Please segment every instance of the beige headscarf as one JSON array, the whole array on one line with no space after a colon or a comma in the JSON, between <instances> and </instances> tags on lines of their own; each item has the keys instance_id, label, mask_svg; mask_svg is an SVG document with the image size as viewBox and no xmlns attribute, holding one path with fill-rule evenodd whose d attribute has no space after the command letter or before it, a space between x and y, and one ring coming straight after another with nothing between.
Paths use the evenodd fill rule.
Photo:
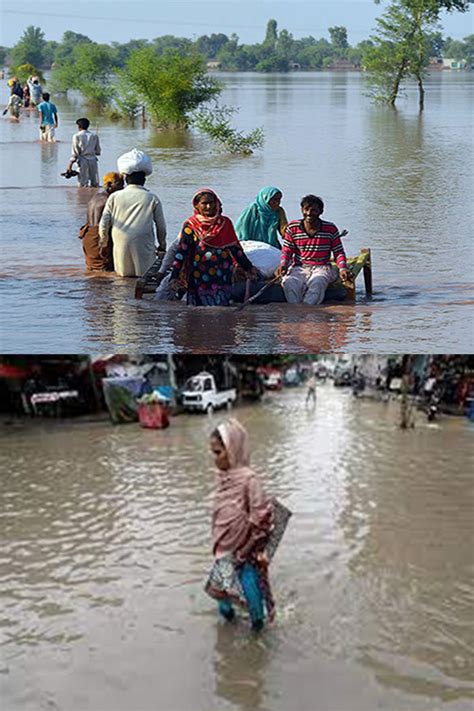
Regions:
<instances>
[{"instance_id":1,"label":"beige headscarf","mask_svg":"<svg viewBox=\"0 0 474 711\"><path fill-rule=\"evenodd\" d=\"M227 451L230 465L232 469L248 466L250 457L249 448L248 434L244 427L234 418L230 419L218 426L217 430Z\"/></svg>"}]
</instances>

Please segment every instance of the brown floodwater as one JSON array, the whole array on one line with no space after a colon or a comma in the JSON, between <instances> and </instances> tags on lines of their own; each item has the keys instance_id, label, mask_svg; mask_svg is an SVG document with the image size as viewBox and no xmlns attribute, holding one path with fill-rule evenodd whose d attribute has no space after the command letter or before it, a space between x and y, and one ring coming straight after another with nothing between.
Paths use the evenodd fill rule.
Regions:
<instances>
[{"instance_id":1,"label":"brown floodwater","mask_svg":"<svg viewBox=\"0 0 474 711\"><path fill-rule=\"evenodd\" d=\"M117 156L135 146L145 149L153 159L155 171L147 185L161 196L171 241L190 212L191 196L198 187L209 184L221 194L226 214L235 219L263 185L276 184L284 193L283 204L290 219L299 216L299 199L309 191L322 195L326 204L325 217L350 232L344 241L347 253L355 256L363 246L373 249L374 298L367 300L360 283L356 305L331 305L309 308L281 305L251 307L238 314L233 310L194 308L133 299L134 280L86 275L78 231L84 222L90 193L59 176L67 164L75 119L86 111L73 95L69 101L54 97L59 109L58 144L40 144L37 139L37 116L25 110L19 123L0 120L1 169L0 186L2 320L0 327L1 352L107 352L119 350L237 352L473 352L474 346L472 323L473 289L468 265L472 264L472 201L468 200L473 182L472 143L474 73L438 72L427 77L426 111L419 117L415 87L410 87L397 112L372 104L366 95L361 73L320 73L280 75L243 74L219 75L225 86L221 101L241 108L234 122L242 130L263 126L266 138L264 150L246 158L218 154L206 139L194 132L157 134L145 127L114 123L90 113L93 128L99 132L103 150L100 165L101 174L115 168ZM6 101L7 89L6 81L0 82L0 96Z\"/></svg>"},{"instance_id":2,"label":"brown floodwater","mask_svg":"<svg viewBox=\"0 0 474 711\"><path fill-rule=\"evenodd\" d=\"M305 408L303 388L265 396L264 402L234 411L251 433L253 462L266 484L294 513L271 570L278 611L275 623L256 638L243 617L234 625L223 624L202 588L210 562L210 508L214 480L206 437L220 416L177 416L166 431L143 431L137 424L113 426L106 421L26 421L1 427L1 476L0 630L1 634L0 685L3 707L11 711L152 711L289 711L371 711L376 709L469 711L474 701L474 560L472 459L474 427L466 418L444 418L431 426L419 415L414 430L402 431L397 426L399 404L354 399L349 391L327 384L319 386L316 408Z\"/></svg>"}]
</instances>

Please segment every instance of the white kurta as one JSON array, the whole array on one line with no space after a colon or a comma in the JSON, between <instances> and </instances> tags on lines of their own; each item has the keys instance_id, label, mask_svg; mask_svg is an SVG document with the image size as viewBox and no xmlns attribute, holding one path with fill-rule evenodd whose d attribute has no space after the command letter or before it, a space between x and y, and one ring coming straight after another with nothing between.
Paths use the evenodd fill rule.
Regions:
<instances>
[{"instance_id":1,"label":"white kurta","mask_svg":"<svg viewBox=\"0 0 474 711\"><path fill-rule=\"evenodd\" d=\"M116 273L121 276L142 276L153 263L155 259L155 238L154 225L159 248L166 250L166 227L161 203L158 197L142 186L134 185L128 185L125 189L115 192L108 199L99 224L100 244L106 244L111 234L113 245L113 258Z\"/></svg>"}]
</instances>

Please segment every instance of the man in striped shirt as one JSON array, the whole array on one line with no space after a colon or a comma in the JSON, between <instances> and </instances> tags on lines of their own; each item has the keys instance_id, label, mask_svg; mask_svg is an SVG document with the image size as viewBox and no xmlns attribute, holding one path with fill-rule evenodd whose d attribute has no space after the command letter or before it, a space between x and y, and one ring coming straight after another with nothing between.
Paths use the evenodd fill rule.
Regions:
<instances>
[{"instance_id":1,"label":"man in striped shirt","mask_svg":"<svg viewBox=\"0 0 474 711\"><path fill-rule=\"evenodd\" d=\"M304 303L315 305L322 303L328 285L339 277L344 281L348 279L346 258L337 227L332 223L319 219L325 208L322 199L314 195L307 195L301 199L302 220L291 221L286 228L283 240L283 246L279 270L282 277L282 284L288 303ZM331 252L333 253L338 269L334 268L330 263Z\"/></svg>"}]
</instances>

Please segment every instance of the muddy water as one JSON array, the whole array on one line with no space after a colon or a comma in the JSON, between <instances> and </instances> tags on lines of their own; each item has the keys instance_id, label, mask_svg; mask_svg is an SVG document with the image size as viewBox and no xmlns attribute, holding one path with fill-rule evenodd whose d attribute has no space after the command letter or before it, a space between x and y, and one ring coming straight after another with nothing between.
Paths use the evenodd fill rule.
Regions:
<instances>
[{"instance_id":1,"label":"muddy water","mask_svg":"<svg viewBox=\"0 0 474 711\"><path fill-rule=\"evenodd\" d=\"M171 240L188 214L191 194L202 184L212 184L222 196L226 212L234 219L262 185L275 183L284 191L284 205L290 218L298 216L300 195L312 191L325 197L327 218L350 230L345 242L347 253L356 255L363 246L373 248L375 296L367 302L360 286L356 305L304 309L296 306L254 307L239 314L135 302L132 280L85 276L78 232L92 191L81 190L58 175L66 166L75 117L85 112L79 104L57 100L60 113L59 144L42 146L37 140L37 118L25 111L19 124L0 121L0 140L3 158L0 185L2 321L0 335L2 352L81 352L119 350L177 351L278 352L352 351L361 352L473 352L472 330L468 328L473 298L470 275L463 265L472 263L472 208L466 197L472 184L472 73L442 73L430 76L427 81L427 108L421 119L416 112L416 93L410 89L397 112L374 106L365 96L360 74L229 75L221 77L225 84L222 102L242 107L236 123L242 129L263 125L266 136L265 150L247 159L217 155L206 139L196 135L155 135L147 129L112 123L91 114L102 143L101 173L114 168L117 156L135 145L148 150L156 168L148 185L162 197ZM6 97L6 82L0 83L1 96Z\"/></svg>"},{"instance_id":2,"label":"muddy water","mask_svg":"<svg viewBox=\"0 0 474 711\"><path fill-rule=\"evenodd\" d=\"M190 710L355 711L391 709L468 711L473 703L473 494L469 455L474 432L469 421L458 418L431 425L420 419L409 433L396 428L397 405L358 401L329 384L319 387L316 409L304 409L304 391L299 389L269 396L264 403L236 411L251 433L254 463L269 488L295 512L271 570L279 612L274 626L255 639L242 618L235 626L222 625L202 588L209 564L209 514L213 483L205 436L218 419L195 415L174 418L169 431L144 431L134 425L112 427L107 423L34 423L3 428L1 455L1 515L2 547L0 568L2 653L0 665L1 696L8 711L48 709L116 711L134 709Z\"/></svg>"}]
</instances>

